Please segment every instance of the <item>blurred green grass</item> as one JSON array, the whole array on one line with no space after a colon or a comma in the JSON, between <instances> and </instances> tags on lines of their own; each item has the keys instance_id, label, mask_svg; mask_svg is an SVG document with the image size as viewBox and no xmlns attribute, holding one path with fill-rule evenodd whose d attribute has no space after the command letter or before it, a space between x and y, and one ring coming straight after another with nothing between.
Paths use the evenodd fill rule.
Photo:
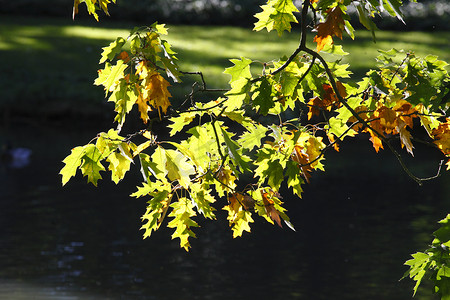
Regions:
<instances>
[{"instance_id":1,"label":"blurred green grass","mask_svg":"<svg viewBox=\"0 0 450 300\"><path fill-rule=\"evenodd\" d=\"M0 86L1 92L0 109L8 110L33 117L38 116L82 115L101 114L105 109L104 91L99 87L93 86L93 82L100 67L98 63L102 49L118 36L126 37L132 28L144 24L110 23L102 19L99 23L87 20L54 19L2 16L0 20L0 73ZM179 62L183 71L202 71L210 88L226 88L229 77L222 72L231 65L229 58L238 58L242 56L261 61L275 60L284 55L290 55L298 45L299 33L285 33L281 38L274 32L253 32L248 28L209 26L168 26L169 34L167 39L178 53ZM378 49L388 50L392 48L412 50L419 56L433 54L446 61L450 61L450 32L377 32L377 44L374 44L370 33L362 30L356 32L356 39L334 40L338 44L342 44L347 52L351 53L343 61L349 64L356 77L360 77L370 68L374 67ZM174 98L182 98L189 92L192 81L188 79L182 86L170 88Z\"/></svg>"}]
</instances>

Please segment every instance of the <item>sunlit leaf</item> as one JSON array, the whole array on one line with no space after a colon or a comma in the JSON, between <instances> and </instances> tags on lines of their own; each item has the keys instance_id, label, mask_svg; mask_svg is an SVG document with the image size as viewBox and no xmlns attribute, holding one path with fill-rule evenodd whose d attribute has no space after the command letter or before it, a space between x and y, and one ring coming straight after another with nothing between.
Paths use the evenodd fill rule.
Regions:
<instances>
[{"instance_id":1,"label":"sunlit leaf","mask_svg":"<svg viewBox=\"0 0 450 300\"><path fill-rule=\"evenodd\" d=\"M63 175L62 176L62 185L64 185L69 181L71 177L75 176L78 168L79 168L82 163L82 159L84 155L86 146L79 146L72 149L71 154L64 159L63 162L65 165L61 170L59 174Z\"/></svg>"}]
</instances>

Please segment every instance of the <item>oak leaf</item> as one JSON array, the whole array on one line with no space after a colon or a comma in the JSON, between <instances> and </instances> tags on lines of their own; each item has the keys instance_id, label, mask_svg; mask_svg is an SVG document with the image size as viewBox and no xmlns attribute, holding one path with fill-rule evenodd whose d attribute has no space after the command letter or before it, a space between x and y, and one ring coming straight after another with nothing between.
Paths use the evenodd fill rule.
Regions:
<instances>
[{"instance_id":1,"label":"oak leaf","mask_svg":"<svg viewBox=\"0 0 450 300\"><path fill-rule=\"evenodd\" d=\"M300 145L295 145L294 147L294 151L292 157L294 161L298 163L302 171L302 174L308 183L310 182L309 179L312 175L310 173L314 170L313 169L310 163L308 155L304 152L303 147L299 146Z\"/></svg>"},{"instance_id":2,"label":"oak leaf","mask_svg":"<svg viewBox=\"0 0 450 300\"><path fill-rule=\"evenodd\" d=\"M271 220L276 222L280 228L281 227L282 227L279 213L276 209L274 205L274 201L273 201L268 193L261 191L262 198L267 215L269 216Z\"/></svg>"},{"instance_id":3,"label":"oak leaf","mask_svg":"<svg viewBox=\"0 0 450 300\"><path fill-rule=\"evenodd\" d=\"M317 52L320 52L325 46L333 45L333 40L332 35L336 36L342 39L342 34L345 24L343 17L342 18L343 13L339 6L337 6L327 11L328 14L325 22L321 23L316 27L317 33L313 41L317 43Z\"/></svg>"},{"instance_id":4,"label":"oak leaf","mask_svg":"<svg viewBox=\"0 0 450 300\"><path fill-rule=\"evenodd\" d=\"M152 111L149 105L157 109L159 114L161 115L161 109L164 114L170 105L169 98L172 96L166 87L170 86L169 82L156 71L149 66L146 61L141 61L136 68L136 73L142 81L141 85L137 85L139 92L139 96L137 100L139 110L142 118L145 123L148 121L148 111Z\"/></svg>"},{"instance_id":5,"label":"oak leaf","mask_svg":"<svg viewBox=\"0 0 450 300\"><path fill-rule=\"evenodd\" d=\"M437 146L446 156L450 156L450 118L447 118L447 122L446 123L442 123L435 129L432 132L435 139L434 142Z\"/></svg>"},{"instance_id":6,"label":"oak leaf","mask_svg":"<svg viewBox=\"0 0 450 300\"><path fill-rule=\"evenodd\" d=\"M149 93L148 97L151 105L159 110L161 109L163 113L167 113L167 109L170 105L169 98L171 95L167 88L170 85L168 81L163 78L159 73L155 72L150 77L149 84L148 82L147 88L149 89Z\"/></svg>"},{"instance_id":7,"label":"oak leaf","mask_svg":"<svg viewBox=\"0 0 450 300\"><path fill-rule=\"evenodd\" d=\"M397 114L399 119L400 119L407 124L406 125L410 127L411 129L413 126L413 119L417 117L418 117L416 108L412 106L413 105L405 100L399 100L393 108L393 109Z\"/></svg>"},{"instance_id":8,"label":"oak leaf","mask_svg":"<svg viewBox=\"0 0 450 300\"><path fill-rule=\"evenodd\" d=\"M308 104L310 108L308 115L308 120L310 120L314 114L319 116L320 110L324 110L331 111L335 107L340 107L339 99L334 91L333 87L328 84L323 84L322 87L323 88L322 99L318 97L311 98ZM340 81L337 81L336 84L339 95L343 98L347 97L346 89Z\"/></svg>"},{"instance_id":9,"label":"oak leaf","mask_svg":"<svg viewBox=\"0 0 450 300\"><path fill-rule=\"evenodd\" d=\"M85 153L85 150L86 146L80 146L76 147L71 150L71 154L66 157L62 162L66 165L61 169L60 173L62 176L62 184L63 186L68 182L71 177L75 176L78 169L82 163L83 162L82 160Z\"/></svg>"},{"instance_id":10,"label":"oak leaf","mask_svg":"<svg viewBox=\"0 0 450 300\"><path fill-rule=\"evenodd\" d=\"M379 118L381 122L379 122L382 127L384 132L389 133L387 134L391 133L395 126L397 115L395 111L385 106L381 106L375 111L374 116Z\"/></svg>"},{"instance_id":11,"label":"oak leaf","mask_svg":"<svg viewBox=\"0 0 450 300\"><path fill-rule=\"evenodd\" d=\"M380 148L381 149L385 149L383 147L382 140L371 130L370 129L370 134L371 136L370 141L371 141L376 152L378 152Z\"/></svg>"},{"instance_id":12,"label":"oak leaf","mask_svg":"<svg viewBox=\"0 0 450 300\"><path fill-rule=\"evenodd\" d=\"M190 245L188 238L191 237L197 237L192 230L192 227L200 227L192 218L196 215L192 201L183 197L178 199L178 201L170 204L172 210L168 217L174 217L168 224L168 228L175 228L175 231L172 235L172 239L179 238L180 240L180 247L184 248L187 251L189 251Z\"/></svg>"},{"instance_id":13,"label":"oak leaf","mask_svg":"<svg viewBox=\"0 0 450 300\"><path fill-rule=\"evenodd\" d=\"M149 119L148 112L151 111L151 108L147 102L147 100L144 96L141 90L138 87L138 96L136 100L136 104L138 105L138 111L140 112L140 116L144 123L147 123Z\"/></svg>"},{"instance_id":14,"label":"oak leaf","mask_svg":"<svg viewBox=\"0 0 450 300\"><path fill-rule=\"evenodd\" d=\"M400 120L399 119L396 129L399 133L402 147L405 146L408 152L413 156L414 156L412 148L413 149L414 148L411 141L411 134L406 128L407 124L404 121Z\"/></svg>"},{"instance_id":15,"label":"oak leaf","mask_svg":"<svg viewBox=\"0 0 450 300\"><path fill-rule=\"evenodd\" d=\"M224 192L228 192L236 187L236 177L231 170L222 166L218 171L216 176L217 176L218 185L217 183L216 185L216 189L219 196L223 196Z\"/></svg>"},{"instance_id":16,"label":"oak leaf","mask_svg":"<svg viewBox=\"0 0 450 300\"><path fill-rule=\"evenodd\" d=\"M238 200L236 196L240 194L233 194L228 198L229 202L229 205L227 205L222 209L228 211L228 215L227 220L229 221L229 225L232 227L233 235L233 239L242 235L244 231L250 232L251 230L249 223L254 222L251 216L251 212L245 210Z\"/></svg>"}]
</instances>

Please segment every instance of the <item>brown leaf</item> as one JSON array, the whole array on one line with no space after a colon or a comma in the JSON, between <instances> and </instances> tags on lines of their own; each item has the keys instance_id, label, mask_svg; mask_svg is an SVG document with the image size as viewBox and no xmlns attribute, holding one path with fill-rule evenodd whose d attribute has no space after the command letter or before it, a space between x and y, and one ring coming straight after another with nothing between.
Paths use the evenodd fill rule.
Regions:
<instances>
[{"instance_id":1,"label":"brown leaf","mask_svg":"<svg viewBox=\"0 0 450 300\"><path fill-rule=\"evenodd\" d=\"M281 227L282 227L280 218L279 213L274 206L274 201L270 199L270 197L269 193L264 193L262 190L261 193L265 209L267 214L271 219L271 220L276 222L280 228Z\"/></svg>"},{"instance_id":2,"label":"brown leaf","mask_svg":"<svg viewBox=\"0 0 450 300\"><path fill-rule=\"evenodd\" d=\"M250 211L248 210L253 210L255 205L255 201L252 197L248 195L244 195L241 201L242 205L244 206L245 210Z\"/></svg>"},{"instance_id":3,"label":"brown leaf","mask_svg":"<svg viewBox=\"0 0 450 300\"><path fill-rule=\"evenodd\" d=\"M309 156L305 153L303 153L303 147L299 146L300 145L295 145L294 147L293 156L293 160L299 164L302 171L302 174L308 183L310 182L309 179L312 175L310 173L314 170L313 169L310 163Z\"/></svg>"},{"instance_id":4,"label":"brown leaf","mask_svg":"<svg viewBox=\"0 0 450 300\"><path fill-rule=\"evenodd\" d=\"M383 128L386 133L390 134L395 127L395 123L397 116L395 111L385 106L381 106L375 111L374 116L379 118L380 120L380 125L385 128Z\"/></svg>"},{"instance_id":5,"label":"brown leaf","mask_svg":"<svg viewBox=\"0 0 450 300\"><path fill-rule=\"evenodd\" d=\"M317 33L313 41L317 43L317 52L319 52L327 45L332 45L333 41L332 36L334 35L342 39L342 32L344 28L345 24L344 20L342 17L342 11L339 6L337 6L327 11L328 14L325 22L321 23L316 27Z\"/></svg>"},{"instance_id":6,"label":"brown leaf","mask_svg":"<svg viewBox=\"0 0 450 300\"><path fill-rule=\"evenodd\" d=\"M407 124L401 120L399 120L398 123L399 123L396 128L399 133L402 146L402 147L405 146L408 152L413 156L414 156L412 148L413 149L414 148L411 142L411 134L406 128Z\"/></svg>"}]
</instances>

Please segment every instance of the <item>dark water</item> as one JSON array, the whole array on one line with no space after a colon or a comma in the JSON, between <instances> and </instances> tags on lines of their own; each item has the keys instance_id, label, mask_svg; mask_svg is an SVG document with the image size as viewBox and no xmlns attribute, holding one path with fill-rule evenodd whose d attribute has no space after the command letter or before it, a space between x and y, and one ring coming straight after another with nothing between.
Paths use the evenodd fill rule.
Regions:
<instances>
[{"instance_id":1,"label":"dark water","mask_svg":"<svg viewBox=\"0 0 450 300\"><path fill-rule=\"evenodd\" d=\"M450 177L446 175L422 187L418 186L404 174L390 153L375 154L368 141L355 140L343 146L340 153L328 153L326 172L316 174L309 186L305 186L303 200L285 198L290 216L297 230L281 229L257 219L251 234L233 240L222 211L217 214L223 221L205 222L197 218L202 227L196 230L198 239L192 241L192 248L188 254L178 247L178 241L170 239L171 231L165 228L143 241L140 218L144 211L144 201L128 197L134 190L136 175L116 186L108 181L107 173L97 189L88 184L79 176L62 189L59 176L60 162L73 146L86 143L96 132L67 131L29 126L6 133L19 146L30 148L34 151L30 165L21 169L9 169L2 165L0 173L0 299L343 299L411 299L413 283L408 280L398 281L406 270L402 263L415 251L424 249L431 240L430 233L437 228L436 222L450 212ZM438 157L427 158L427 152L417 149L414 171L425 176L433 175L436 171ZM435 299L425 290L414 299Z\"/></svg>"}]
</instances>

